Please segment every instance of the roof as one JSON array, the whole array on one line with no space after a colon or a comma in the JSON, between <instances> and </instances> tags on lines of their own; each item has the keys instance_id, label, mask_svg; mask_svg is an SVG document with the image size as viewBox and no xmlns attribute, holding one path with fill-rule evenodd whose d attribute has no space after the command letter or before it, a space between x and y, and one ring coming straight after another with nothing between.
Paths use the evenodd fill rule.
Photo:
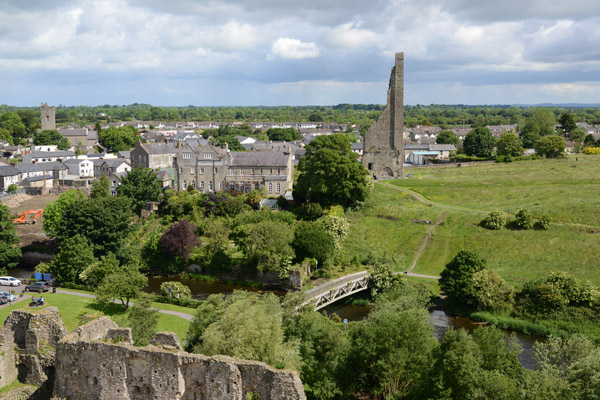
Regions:
<instances>
[{"instance_id":1,"label":"roof","mask_svg":"<svg viewBox=\"0 0 600 400\"><path fill-rule=\"evenodd\" d=\"M63 150L58 150L60 151L40 152L33 152L29 153L30 158L35 158L52 157L75 156L74 152Z\"/></svg>"},{"instance_id":2,"label":"roof","mask_svg":"<svg viewBox=\"0 0 600 400\"><path fill-rule=\"evenodd\" d=\"M20 171L16 168L10 165L5 165L7 166L0 166L0 176L12 176L19 175L20 173Z\"/></svg>"},{"instance_id":3,"label":"roof","mask_svg":"<svg viewBox=\"0 0 600 400\"><path fill-rule=\"evenodd\" d=\"M54 170L65 170L68 168L62 163L57 161L53 161L51 162L47 162L36 164L41 168L39 169L45 171Z\"/></svg>"},{"instance_id":4,"label":"roof","mask_svg":"<svg viewBox=\"0 0 600 400\"><path fill-rule=\"evenodd\" d=\"M69 159L62 162L65 164L80 164L83 162L93 162L92 160L84 159Z\"/></svg>"},{"instance_id":5,"label":"roof","mask_svg":"<svg viewBox=\"0 0 600 400\"><path fill-rule=\"evenodd\" d=\"M437 151L415 151L411 153L417 155L436 155L438 154Z\"/></svg>"},{"instance_id":6,"label":"roof","mask_svg":"<svg viewBox=\"0 0 600 400\"><path fill-rule=\"evenodd\" d=\"M170 144L156 143L144 143L139 145L143 148L147 153L152 155L163 154L173 154L177 153L177 149Z\"/></svg>"},{"instance_id":7,"label":"roof","mask_svg":"<svg viewBox=\"0 0 600 400\"><path fill-rule=\"evenodd\" d=\"M97 133L96 131L88 130L84 128L80 128L78 129L57 129L58 132L63 136L85 136L91 139L93 139L91 138L97 139Z\"/></svg>"},{"instance_id":8,"label":"roof","mask_svg":"<svg viewBox=\"0 0 600 400\"><path fill-rule=\"evenodd\" d=\"M23 162L16 164L16 168L22 173L34 172L38 171L42 171L40 164L30 163L26 163Z\"/></svg>"},{"instance_id":9,"label":"roof","mask_svg":"<svg viewBox=\"0 0 600 400\"><path fill-rule=\"evenodd\" d=\"M130 159L130 151L120 151L117 153L119 157L126 159Z\"/></svg>"},{"instance_id":10,"label":"roof","mask_svg":"<svg viewBox=\"0 0 600 400\"><path fill-rule=\"evenodd\" d=\"M429 145L425 144L408 144L404 146L405 151L406 150L419 150L417 149L429 150Z\"/></svg>"},{"instance_id":11,"label":"roof","mask_svg":"<svg viewBox=\"0 0 600 400\"><path fill-rule=\"evenodd\" d=\"M457 150L454 144L431 144L430 146L430 150L435 151L455 151Z\"/></svg>"},{"instance_id":12,"label":"roof","mask_svg":"<svg viewBox=\"0 0 600 400\"><path fill-rule=\"evenodd\" d=\"M23 182L35 182L44 180L44 176L36 176L34 177L30 177L23 179ZM45 180L52 180L53 178L52 174L46 174Z\"/></svg>"},{"instance_id":13,"label":"roof","mask_svg":"<svg viewBox=\"0 0 600 400\"><path fill-rule=\"evenodd\" d=\"M128 165L130 164L124 159L107 159L102 161L104 161L105 162L102 164L106 163L108 167L112 168L117 167L124 163Z\"/></svg>"},{"instance_id":14,"label":"roof","mask_svg":"<svg viewBox=\"0 0 600 400\"><path fill-rule=\"evenodd\" d=\"M351 146L352 150L363 150L364 146L364 143L360 142L355 142L357 143L351 143Z\"/></svg>"},{"instance_id":15,"label":"roof","mask_svg":"<svg viewBox=\"0 0 600 400\"><path fill-rule=\"evenodd\" d=\"M282 153L262 152L231 152L231 166L246 167L286 167L290 156Z\"/></svg>"}]
</instances>

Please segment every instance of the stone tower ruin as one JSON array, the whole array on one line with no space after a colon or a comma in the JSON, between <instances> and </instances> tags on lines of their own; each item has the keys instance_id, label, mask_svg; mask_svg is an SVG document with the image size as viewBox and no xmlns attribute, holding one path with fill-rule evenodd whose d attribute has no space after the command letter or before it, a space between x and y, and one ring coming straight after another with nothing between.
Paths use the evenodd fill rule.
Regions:
<instances>
[{"instance_id":1,"label":"stone tower ruin","mask_svg":"<svg viewBox=\"0 0 600 400\"><path fill-rule=\"evenodd\" d=\"M364 151L362 161L365 168L378 179L383 178L401 178L403 174L404 156L403 117L404 61L404 53L395 53L395 66L392 68L387 97L387 105L378 119L365 134L364 143Z\"/></svg>"},{"instance_id":2,"label":"stone tower ruin","mask_svg":"<svg viewBox=\"0 0 600 400\"><path fill-rule=\"evenodd\" d=\"M52 130L56 129L55 118L55 107L51 107L46 103L42 103L40 108L41 114L41 130Z\"/></svg>"}]
</instances>

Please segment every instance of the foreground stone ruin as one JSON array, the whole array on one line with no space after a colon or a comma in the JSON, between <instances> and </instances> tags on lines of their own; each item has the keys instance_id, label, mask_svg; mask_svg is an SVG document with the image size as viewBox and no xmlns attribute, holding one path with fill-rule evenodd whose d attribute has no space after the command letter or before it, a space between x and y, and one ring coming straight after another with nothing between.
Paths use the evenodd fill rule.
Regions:
<instances>
[{"instance_id":1,"label":"foreground stone ruin","mask_svg":"<svg viewBox=\"0 0 600 400\"><path fill-rule=\"evenodd\" d=\"M223 356L210 357L184 352L176 334L163 332L155 334L150 345L143 347L134 347L130 328L120 328L108 317L101 317L75 329L72 333L68 334L56 308L50 307L43 310L15 310L7 319L0 333L0 388L16 380L41 386L40 390L59 399L98 399L115 400L156 399L209 400L229 399L244 400L248 394L253 394L262 400L275 399L301 400L306 398L301 381L295 372L275 369L261 362L245 361Z\"/></svg>"}]
</instances>

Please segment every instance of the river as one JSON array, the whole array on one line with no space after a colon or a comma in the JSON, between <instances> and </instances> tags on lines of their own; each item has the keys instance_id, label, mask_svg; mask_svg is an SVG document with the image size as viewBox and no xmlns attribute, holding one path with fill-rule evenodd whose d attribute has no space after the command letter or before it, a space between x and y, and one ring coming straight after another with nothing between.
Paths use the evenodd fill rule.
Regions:
<instances>
[{"instance_id":1,"label":"river","mask_svg":"<svg viewBox=\"0 0 600 400\"><path fill-rule=\"evenodd\" d=\"M157 292L161 284L166 281L178 281L189 287L194 298L205 299L209 294L224 293L231 293L235 290L243 290L261 292L266 291L257 288L238 285L231 285L221 282L208 282L189 279L166 277L149 277L149 282L146 291L151 292ZM445 331L450 327L466 329L470 332L482 325L467 318L452 316L441 310L433 309L430 313L430 320L435 329L435 335L440 341ZM533 347L536 342L545 340L545 338L532 336L510 331L506 332L515 336L522 350L519 356L519 360L522 366L529 369L534 369L536 365L533 355ZM370 306L364 306L340 303L332 304L324 309L329 314L335 313L341 318L350 321L358 321L364 319L368 314ZM11 275L20 278L30 278L33 271L28 268L16 268L10 270ZM281 297L286 294L282 291L270 291Z\"/></svg>"}]
</instances>

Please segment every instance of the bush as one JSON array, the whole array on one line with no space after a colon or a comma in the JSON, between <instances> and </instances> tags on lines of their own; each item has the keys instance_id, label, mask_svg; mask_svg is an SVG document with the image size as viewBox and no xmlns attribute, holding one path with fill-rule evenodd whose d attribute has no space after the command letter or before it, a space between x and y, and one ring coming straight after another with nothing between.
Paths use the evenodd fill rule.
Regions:
<instances>
[{"instance_id":1,"label":"bush","mask_svg":"<svg viewBox=\"0 0 600 400\"><path fill-rule=\"evenodd\" d=\"M472 274L472 284L474 291L475 304L479 310L510 310L514 302L514 289L508 285L498 274L491 270L485 269Z\"/></svg>"},{"instance_id":2,"label":"bush","mask_svg":"<svg viewBox=\"0 0 600 400\"><path fill-rule=\"evenodd\" d=\"M502 211L496 210L489 213L481 222L481 226L487 229L496 230L500 230L505 226L506 222L506 215Z\"/></svg>"},{"instance_id":3,"label":"bush","mask_svg":"<svg viewBox=\"0 0 600 400\"><path fill-rule=\"evenodd\" d=\"M585 155L586 154L600 154L600 147L585 147L583 151Z\"/></svg>"},{"instance_id":4,"label":"bush","mask_svg":"<svg viewBox=\"0 0 600 400\"><path fill-rule=\"evenodd\" d=\"M519 229L522 229L527 230L532 228L533 226L533 216L531 212L527 209L521 209L516 215L516 224Z\"/></svg>"},{"instance_id":5,"label":"bush","mask_svg":"<svg viewBox=\"0 0 600 400\"><path fill-rule=\"evenodd\" d=\"M18 188L19 187L15 184L11 184L6 188L8 189L6 189L8 193L12 193L16 191Z\"/></svg>"},{"instance_id":6,"label":"bush","mask_svg":"<svg viewBox=\"0 0 600 400\"><path fill-rule=\"evenodd\" d=\"M543 214L535 225L535 228L539 230L547 230L549 229L551 224L551 220L549 216L547 214Z\"/></svg>"},{"instance_id":7,"label":"bush","mask_svg":"<svg viewBox=\"0 0 600 400\"><path fill-rule=\"evenodd\" d=\"M189 288L185 285L179 282L173 281L168 281L162 283L159 290L159 296L163 299L167 300L172 299L177 299L186 300L191 298L191 292ZM171 289L171 292L168 290Z\"/></svg>"},{"instance_id":8,"label":"bush","mask_svg":"<svg viewBox=\"0 0 600 400\"><path fill-rule=\"evenodd\" d=\"M473 276L475 273L485 269L485 260L480 257L474 252L462 250L447 264L441 274L439 284L442 291L447 295L448 299L454 302L468 305L472 305L476 303L474 295L473 280Z\"/></svg>"}]
</instances>

